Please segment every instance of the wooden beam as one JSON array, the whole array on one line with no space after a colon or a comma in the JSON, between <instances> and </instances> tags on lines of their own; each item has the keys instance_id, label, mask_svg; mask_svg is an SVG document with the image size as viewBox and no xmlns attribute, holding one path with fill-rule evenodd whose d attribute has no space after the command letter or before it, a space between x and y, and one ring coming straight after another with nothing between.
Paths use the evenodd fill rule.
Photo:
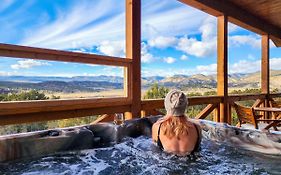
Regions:
<instances>
[{"instance_id":1,"label":"wooden beam","mask_svg":"<svg viewBox=\"0 0 281 175\"><path fill-rule=\"evenodd\" d=\"M101 116L97 118L97 119L90 123L92 125L96 124L100 122L110 122L114 121L115 115L113 114L105 114Z\"/></svg>"},{"instance_id":2,"label":"wooden beam","mask_svg":"<svg viewBox=\"0 0 281 175\"><path fill-rule=\"evenodd\" d=\"M281 93L277 93L275 94L270 94L269 96L270 98L274 98L281 97Z\"/></svg>"},{"instance_id":3,"label":"wooden beam","mask_svg":"<svg viewBox=\"0 0 281 175\"><path fill-rule=\"evenodd\" d=\"M274 36L270 35L269 37L273 42L276 47L281 47L281 38L278 38Z\"/></svg>"},{"instance_id":4,"label":"wooden beam","mask_svg":"<svg viewBox=\"0 0 281 175\"><path fill-rule=\"evenodd\" d=\"M220 105L220 118L221 116L220 122L227 122L228 117L229 113L228 114L229 109L227 105L228 103L228 66L227 68L228 60L228 27L228 21L227 16L223 15L218 17L218 24L217 22L218 27L217 32L218 32L217 41L217 89L218 95L223 96L223 101Z\"/></svg>"},{"instance_id":5,"label":"wooden beam","mask_svg":"<svg viewBox=\"0 0 281 175\"><path fill-rule=\"evenodd\" d=\"M106 56L92 54L73 52L67 51L63 51L48 49L37 48L24 46L20 46L8 44L0 44L0 56L8 57L23 58L33 59L44 60L55 61L72 62L79 63L96 64L100 65L117 66L129 66L133 60L121 58L116 57Z\"/></svg>"},{"instance_id":6,"label":"wooden beam","mask_svg":"<svg viewBox=\"0 0 281 175\"><path fill-rule=\"evenodd\" d=\"M261 46L262 44L262 52L261 69L261 90L263 94L267 94L267 96L270 92L269 83L270 74L269 59L269 36L267 35L262 35Z\"/></svg>"},{"instance_id":7,"label":"wooden beam","mask_svg":"<svg viewBox=\"0 0 281 175\"><path fill-rule=\"evenodd\" d=\"M194 7L207 13L219 17L217 16L227 15L229 19L229 22L231 22L246 29L250 30L261 35L266 34L273 36L272 40L276 40L273 38L281 39L281 30L280 28L253 14L243 9L229 1L225 0L179 0L179 1L188 5Z\"/></svg>"},{"instance_id":8,"label":"wooden beam","mask_svg":"<svg viewBox=\"0 0 281 175\"><path fill-rule=\"evenodd\" d=\"M229 95L228 98L229 103L237 101L242 101L251 100L255 100L259 99L263 100L267 97L266 96L265 94L241 94L243 95L239 94L241 95Z\"/></svg>"},{"instance_id":9,"label":"wooden beam","mask_svg":"<svg viewBox=\"0 0 281 175\"><path fill-rule=\"evenodd\" d=\"M221 96L201 96L197 97L189 97L188 100L188 105L190 106L206 104L217 104L222 102L223 97ZM148 100L142 100L141 104L142 108L142 110L148 110L159 109L163 109L164 107L164 99L152 99Z\"/></svg>"},{"instance_id":10,"label":"wooden beam","mask_svg":"<svg viewBox=\"0 0 281 175\"><path fill-rule=\"evenodd\" d=\"M132 59L132 68L131 73L124 78L127 79L130 77L129 84L130 89L131 87L131 91L129 91L128 97L132 100L132 104L131 109L132 114L130 118L140 117L141 111L141 0L126 0L126 57L130 59ZM126 118L129 119L129 117ZM131 115L126 115L129 116Z\"/></svg>"},{"instance_id":11,"label":"wooden beam","mask_svg":"<svg viewBox=\"0 0 281 175\"><path fill-rule=\"evenodd\" d=\"M217 106L217 104L208 104L210 105L206 105L208 106L204 108L195 118L198 119L205 119Z\"/></svg>"},{"instance_id":12,"label":"wooden beam","mask_svg":"<svg viewBox=\"0 0 281 175\"><path fill-rule=\"evenodd\" d=\"M72 118L89 116L102 114L106 113L111 114L118 113L122 113L126 111L130 110L130 105L118 105L120 106L104 107L100 107L87 109L83 109L60 111L44 112L30 113L16 114L0 116L0 125L17 124L35 122L42 121L55 120Z\"/></svg>"},{"instance_id":13,"label":"wooden beam","mask_svg":"<svg viewBox=\"0 0 281 175\"><path fill-rule=\"evenodd\" d=\"M103 107L108 107L108 108L121 105L128 105L132 102L126 98L98 98L94 99L84 99L62 100L47 100L25 101L3 102L0 103L0 116L16 114L25 114L43 112L52 112L70 110L75 110L92 108Z\"/></svg>"},{"instance_id":14,"label":"wooden beam","mask_svg":"<svg viewBox=\"0 0 281 175\"><path fill-rule=\"evenodd\" d=\"M255 107L259 107L263 102L263 100L259 99L257 99L253 105L252 107L255 108Z\"/></svg>"},{"instance_id":15,"label":"wooden beam","mask_svg":"<svg viewBox=\"0 0 281 175\"><path fill-rule=\"evenodd\" d=\"M189 97L188 100L188 105L191 106L195 105L210 104L217 104L222 102L223 98L222 96L209 96L205 97L203 96L201 97Z\"/></svg>"}]
</instances>

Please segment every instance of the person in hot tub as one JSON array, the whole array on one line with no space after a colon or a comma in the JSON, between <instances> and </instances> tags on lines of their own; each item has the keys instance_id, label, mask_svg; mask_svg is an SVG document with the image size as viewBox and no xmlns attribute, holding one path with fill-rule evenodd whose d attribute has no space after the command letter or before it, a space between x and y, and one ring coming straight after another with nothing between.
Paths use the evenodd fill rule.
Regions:
<instances>
[{"instance_id":1,"label":"person in hot tub","mask_svg":"<svg viewBox=\"0 0 281 175\"><path fill-rule=\"evenodd\" d=\"M178 90L172 90L166 95L165 100L165 108L167 112L166 116L160 119L155 123L153 124L152 131L152 138L157 144L161 149L167 152L182 156L192 154L199 149L200 144L201 140L201 130L200 126L194 123L185 115L185 111L188 104L188 101L184 93Z\"/></svg>"}]
</instances>

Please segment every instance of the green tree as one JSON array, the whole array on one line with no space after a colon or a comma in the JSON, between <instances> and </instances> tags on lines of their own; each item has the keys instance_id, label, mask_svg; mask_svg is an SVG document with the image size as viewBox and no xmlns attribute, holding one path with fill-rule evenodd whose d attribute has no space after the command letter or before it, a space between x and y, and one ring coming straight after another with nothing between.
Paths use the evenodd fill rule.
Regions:
<instances>
[{"instance_id":1,"label":"green tree","mask_svg":"<svg viewBox=\"0 0 281 175\"><path fill-rule=\"evenodd\" d=\"M20 124L7 126L1 127L0 132L0 134L10 134L14 133L27 132L39 130L43 130L48 128L47 122L36 122L38 123L24 124L25 125ZM18 93L6 94L0 96L0 101L16 101L35 100L45 100L49 99L45 94L35 90L30 90L32 91Z\"/></svg>"},{"instance_id":2,"label":"green tree","mask_svg":"<svg viewBox=\"0 0 281 175\"><path fill-rule=\"evenodd\" d=\"M14 93L6 95L1 95L0 100L3 101L17 101L34 100L45 100L50 99L43 93L39 93L41 92L34 90L30 90L32 91L18 93Z\"/></svg>"},{"instance_id":3,"label":"green tree","mask_svg":"<svg viewBox=\"0 0 281 175\"><path fill-rule=\"evenodd\" d=\"M145 94L143 98L146 99L152 99L165 98L166 95L169 91L169 89L163 86L159 86L156 82L155 85L154 83Z\"/></svg>"},{"instance_id":4,"label":"green tree","mask_svg":"<svg viewBox=\"0 0 281 175\"><path fill-rule=\"evenodd\" d=\"M56 125L58 125L55 127L61 127L59 128L66 127L75 126L88 124L92 122L98 118L98 116L87 116L89 117L75 118L65 119L56 121Z\"/></svg>"},{"instance_id":5,"label":"green tree","mask_svg":"<svg viewBox=\"0 0 281 175\"><path fill-rule=\"evenodd\" d=\"M217 92L213 90L214 91L210 91L204 92L203 96L206 96L217 95Z\"/></svg>"}]
</instances>

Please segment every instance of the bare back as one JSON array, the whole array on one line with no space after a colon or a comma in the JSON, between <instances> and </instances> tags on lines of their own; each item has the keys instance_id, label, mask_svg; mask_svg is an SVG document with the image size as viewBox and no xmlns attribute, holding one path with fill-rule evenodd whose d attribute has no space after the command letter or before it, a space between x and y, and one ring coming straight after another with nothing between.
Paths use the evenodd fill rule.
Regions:
<instances>
[{"instance_id":1,"label":"bare back","mask_svg":"<svg viewBox=\"0 0 281 175\"><path fill-rule=\"evenodd\" d=\"M179 155L184 155L189 154L194 150L199 138L201 134L201 130L199 126L197 126L193 123L191 121L187 121L191 124L186 133L182 134L178 137L174 137L170 138L166 136L160 128L159 139L161 140L163 147L166 152L170 152ZM160 125L164 120L160 120L153 125L152 130L152 137L154 141L157 141L158 139L158 132Z\"/></svg>"}]
</instances>

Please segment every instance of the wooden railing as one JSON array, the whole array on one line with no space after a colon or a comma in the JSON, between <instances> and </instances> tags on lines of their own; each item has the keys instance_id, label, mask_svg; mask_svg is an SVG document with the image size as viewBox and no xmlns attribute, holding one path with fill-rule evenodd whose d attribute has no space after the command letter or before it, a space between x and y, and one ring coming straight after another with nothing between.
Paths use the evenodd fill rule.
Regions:
<instances>
[{"instance_id":1,"label":"wooden railing","mask_svg":"<svg viewBox=\"0 0 281 175\"><path fill-rule=\"evenodd\" d=\"M141 101L141 31L141 0L126 0L126 58L122 58L90 54L55 50L12 45L8 44L0 44L0 56L8 57L34 59L56 61L70 62L124 67L124 91L125 97L119 98L87 99L59 100L34 101L18 102L0 102L0 125L40 121L87 116L98 114L112 114L122 112L127 113L127 119L140 116L140 110L144 116L154 113L160 113L157 109L164 108L163 100L145 100ZM194 105L207 104L207 107L195 117L202 119L206 118L211 112L215 111L215 121L228 122L230 121L231 108L230 103L235 101L252 100L260 99L259 103L264 100L268 100L269 98L280 97L281 94L275 94L269 95L269 35L273 33L265 30L262 37L262 68L261 90L267 95L262 94L240 95L228 96L227 61L227 30L228 16L222 10L218 18L218 68L217 72L218 76L218 86L217 91L220 96L200 97L192 97L188 100L190 106ZM216 6L209 6L217 11ZM192 1L181 1L187 3Z\"/></svg>"},{"instance_id":2,"label":"wooden railing","mask_svg":"<svg viewBox=\"0 0 281 175\"><path fill-rule=\"evenodd\" d=\"M223 96L209 96L205 97L199 96L201 97L190 97L188 98L189 104L187 105L191 106L198 105L207 104L207 106L194 118L200 119L204 119L213 112L214 112L214 121L219 122L220 122L219 109L219 105L223 100ZM266 105L265 101L271 98L281 97L281 93L277 93L279 94L271 94L268 96L264 94L254 94L232 95L228 96L228 104L229 110L228 119L228 123L231 123L231 104L234 102L240 101L255 100L254 106ZM163 109L164 107L164 99L158 99L156 100L143 100L142 103L142 115L145 116L151 115L160 114L159 109Z\"/></svg>"},{"instance_id":3,"label":"wooden railing","mask_svg":"<svg viewBox=\"0 0 281 175\"><path fill-rule=\"evenodd\" d=\"M132 59L114 57L89 54L55 50L5 44L0 44L0 56L22 58L29 58L43 60L70 62L81 63L94 64L124 67L126 71L125 72L124 82L125 90L125 97L115 98L78 99L66 100L47 100L31 101L9 102L0 102L0 125L42 121L79 117L102 114L126 113L131 111L133 102L131 97L132 93L130 81L131 79ZM195 118L204 119L213 111L216 113L215 121L220 121L219 112L219 104L223 102L224 96L211 96L207 97L189 97L189 106L207 104L207 107L200 112ZM164 103L163 99L158 99L156 100L145 100L141 101L142 116L161 114L158 109L164 108ZM262 101L269 98L281 97L281 94L272 94L268 96L264 94L250 94L246 95L233 95L228 97L228 103L237 101L254 100L260 99L258 100Z\"/></svg>"},{"instance_id":4,"label":"wooden railing","mask_svg":"<svg viewBox=\"0 0 281 175\"><path fill-rule=\"evenodd\" d=\"M14 102L0 102L0 125L30 122L50 120L78 117L89 116L97 114L111 114L119 112L126 112L126 118L129 119L139 115L141 106L141 72L140 68L141 46L141 24L141 0L126 0L126 58L122 58L83 53L56 50L6 44L0 44L0 56L4 57L8 57L32 59L67 62L93 64L123 67L124 69L124 97L120 98L87 99L59 100L34 101Z\"/></svg>"},{"instance_id":5,"label":"wooden railing","mask_svg":"<svg viewBox=\"0 0 281 175\"><path fill-rule=\"evenodd\" d=\"M72 52L38 48L5 44L0 44L0 56L7 57L24 58L28 58L42 60L58 61L93 64L112 66L124 67L126 74L124 78L124 97L116 98L99 98L91 99L51 100L26 101L12 102L0 102L0 125L42 121L89 116L98 114L126 112L131 111L131 107L132 101L129 92L129 76L132 64L132 59L114 57Z\"/></svg>"}]
</instances>

